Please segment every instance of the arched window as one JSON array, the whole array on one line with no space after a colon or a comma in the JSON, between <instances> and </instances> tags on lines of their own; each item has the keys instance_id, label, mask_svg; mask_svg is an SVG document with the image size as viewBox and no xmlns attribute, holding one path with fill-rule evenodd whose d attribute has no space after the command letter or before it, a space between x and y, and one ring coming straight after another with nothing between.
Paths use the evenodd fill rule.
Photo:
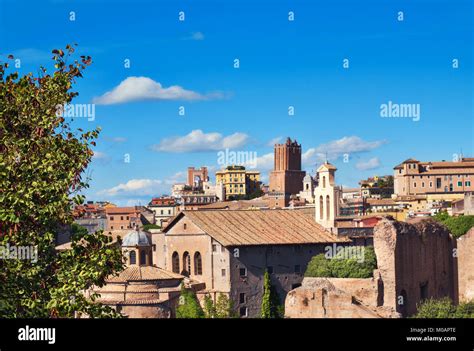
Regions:
<instances>
[{"instance_id":1,"label":"arched window","mask_svg":"<svg viewBox=\"0 0 474 351\"><path fill-rule=\"evenodd\" d=\"M307 182L306 186L306 190L309 190L309 184Z\"/></svg>"},{"instance_id":2,"label":"arched window","mask_svg":"<svg viewBox=\"0 0 474 351\"><path fill-rule=\"evenodd\" d=\"M198 252L197 251L194 255L194 274L197 275L202 275L202 258L200 253Z\"/></svg>"},{"instance_id":3,"label":"arched window","mask_svg":"<svg viewBox=\"0 0 474 351\"><path fill-rule=\"evenodd\" d=\"M323 198L324 197L320 196L320 202L319 200L320 204L319 203L320 210L320 220L323 220Z\"/></svg>"},{"instance_id":4,"label":"arched window","mask_svg":"<svg viewBox=\"0 0 474 351\"><path fill-rule=\"evenodd\" d=\"M191 271L191 259L189 254L190 253L186 251L183 255L183 269L181 273L181 274L188 277Z\"/></svg>"},{"instance_id":5,"label":"arched window","mask_svg":"<svg viewBox=\"0 0 474 351\"><path fill-rule=\"evenodd\" d=\"M130 251L129 258L130 264L136 264L136 252L134 251Z\"/></svg>"},{"instance_id":6,"label":"arched window","mask_svg":"<svg viewBox=\"0 0 474 351\"><path fill-rule=\"evenodd\" d=\"M323 176L323 186L321 187L325 188L326 186L326 178L327 177Z\"/></svg>"},{"instance_id":7,"label":"arched window","mask_svg":"<svg viewBox=\"0 0 474 351\"><path fill-rule=\"evenodd\" d=\"M174 252L172 256L172 271L175 273L179 274L179 270L180 266L179 261L179 254L176 252Z\"/></svg>"},{"instance_id":8,"label":"arched window","mask_svg":"<svg viewBox=\"0 0 474 351\"><path fill-rule=\"evenodd\" d=\"M146 261L147 255L145 251L143 250L141 250L140 253L140 265L146 265L147 262Z\"/></svg>"},{"instance_id":9,"label":"arched window","mask_svg":"<svg viewBox=\"0 0 474 351\"><path fill-rule=\"evenodd\" d=\"M330 220L330 198L328 194L326 197L326 216L327 220Z\"/></svg>"}]
</instances>

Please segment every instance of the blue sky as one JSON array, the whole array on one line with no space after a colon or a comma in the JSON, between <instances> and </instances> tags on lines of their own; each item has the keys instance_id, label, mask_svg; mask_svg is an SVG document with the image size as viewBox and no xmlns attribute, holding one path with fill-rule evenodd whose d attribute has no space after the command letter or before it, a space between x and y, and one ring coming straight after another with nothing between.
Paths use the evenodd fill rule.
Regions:
<instances>
[{"instance_id":1,"label":"blue sky","mask_svg":"<svg viewBox=\"0 0 474 351\"><path fill-rule=\"evenodd\" d=\"M234 150L256 152L259 158L257 165L266 181L272 161L270 142L290 136L302 144L305 170L311 171L327 156L338 167L337 183L353 187L361 179L371 175L391 174L394 166L409 157L425 160L450 160L456 152L473 157L473 79L472 62L473 6L471 0L325 1L160 1L42 1L0 0L0 54L12 53L21 60L20 72L37 71L37 66L48 63L51 49L64 47L68 43L78 43L78 53L92 55L93 63L76 86L79 96L75 103L96 103L95 121L78 118L73 123L82 128L103 127L96 149L96 155L87 172L92 179L86 194L90 200L110 200L119 204L147 203L151 197L170 192L170 183L183 180L187 167L206 165L213 171L219 168L217 152L229 147ZM380 105L389 103L416 104L420 107L420 120L380 117ZM185 21L179 21L179 11L185 11ZM288 21L288 11L294 11L294 21ZM185 106L185 116L179 116L179 106ZM295 115L288 115L288 106L294 106ZM343 59L349 59L349 69L343 67ZM453 59L459 59L459 68L453 68ZM235 58L240 59L240 68L234 68ZM124 162L124 154L130 155L130 163ZM123 67L126 59L130 59L130 68ZM344 163L343 154L349 154L349 161ZM70 11L75 13L75 21L70 20ZM403 12L403 21L398 20L399 11Z\"/></svg>"}]
</instances>

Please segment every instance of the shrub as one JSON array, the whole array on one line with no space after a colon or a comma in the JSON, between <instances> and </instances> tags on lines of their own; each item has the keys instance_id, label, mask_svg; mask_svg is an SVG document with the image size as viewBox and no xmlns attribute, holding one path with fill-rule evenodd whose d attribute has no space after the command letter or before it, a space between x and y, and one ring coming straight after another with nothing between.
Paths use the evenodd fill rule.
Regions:
<instances>
[{"instance_id":1,"label":"shrub","mask_svg":"<svg viewBox=\"0 0 474 351\"><path fill-rule=\"evenodd\" d=\"M361 249L361 247L346 247L338 252L337 256L333 258L326 258L325 254L320 254L312 258L308 265L305 275L307 277L324 277L347 278L369 278L373 276L373 270L377 268L376 256L373 247L369 246L363 248L364 257L362 261L358 260L358 257L350 258L339 258L342 257L349 257L350 250Z\"/></svg>"},{"instance_id":2,"label":"shrub","mask_svg":"<svg viewBox=\"0 0 474 351\"><path fill-rule=\"evenodd\" d=\"M417 306L418 311L414 318L474 318L474 301L463 303L457 306L452 303L451 299L447 298L435 299L428 299L424 301Z\"/></svg>"}]
</instances>

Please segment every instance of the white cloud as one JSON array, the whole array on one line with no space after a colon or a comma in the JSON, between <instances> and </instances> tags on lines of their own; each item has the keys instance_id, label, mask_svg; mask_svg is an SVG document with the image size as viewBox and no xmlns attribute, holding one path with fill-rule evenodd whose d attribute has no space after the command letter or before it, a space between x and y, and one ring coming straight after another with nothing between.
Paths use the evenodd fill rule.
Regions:
<instances>
[{"instance_id":1,"label":"white cloud","mask_svg":"<svg viewBox=\"0 0 474 351\"><path fill-rule=\"evenodd\" d=\"M96 194L114 197L115 196L153 196L158 195L162 192L163 188L163 183L161 180L153 179L132 179L124 183L122 183L114 187L100 191Z\"/></svg>"},{"instance_id":2,"label":"white cloud","mask_svg":"<svg viewBox=\"0 0 474 351\"><path fill-rule=\"evenodd\" d=\"M256 169L261 170L273 170L274 164L274 153L270 153L257 157L256 168Z\"/></svg>"},{"instance_id":3,"label":"white cloud","mask_svg":"<svg viewBox=\"0 0 474 351\"><path fill-rule=\"evenodd\" d=\"M189 39L199 41L204 40L204 34L201 32L193 32L190 37Z\"/></svg>"},{"instance_id":4,"label":"white cloud","mask_svg":"<svg viewBox=\"0 0 474 351\"><path fill-rule=\"evenodd\" d=\"M127 139L123 137L104 137L104 141L105 140L109 142L116 143L122 143L127 141Z\"/></svg>"},{"instance_id":5,"label":"white cloud","mask_svg":"<svg viewBox=\"0 0 474 351\"><path fill-rule=\"evenodd\" d=\"M281 136L277 137L276 137L270 140L267 144L267 146L274 147L275 144L280 144L283 139L283 137Z\"/></svg>"},{"instance_id":6,"label":"white cloud","mask_svg":"<svg viewBox=\"0 0 474 351\"><path fill-rule=\"evenodd\" d=\"M179 183L183 183L187 181L187 174L184 172L180 171L165 179L164 183L170 185L176 184Z\"/></svg>"},{"instance_id":7,"label":"white cloud","mask_svg":"<svg viewBox=\"0 0 474 351\"><path fill-rule=\"evenodd\" d=\"M223 94L218 92L204 95L193 91L184 89L180 86L176 85L165 88L159 83L147 77L137 77L133 76L127 78L112 90L107 92L101 96L93 98L93 103L101 105L108 105L117 104L135 101L154 100L183 100L190 101L215 99L223 97Z\"/></svg>"},{"instance_id":8,"label":"white cloud","mask_svg":"<svg viewBox=\"0 0 474 351\"><path fill-rule=\"evenodd\" d=\"M156 151L177 153L188 152L197 152L214 151L236 148L243 146L248 140L248 135L239 132L226 136L216 132L206 133L199 129L197 129L184 136L178 137L173 137L162 139L159 144L153 145L152 149Z\"/></svg>"},{"instance_id":9,"label":"white cloud","mask_svg":"<svg viewBox=\"0 0 474 351\"><path fill-rule=\"evenodd\" d=\"M376 157L375 157L365 161L360 161L356 164L356 168L359 170L369 170L377 168L381 165L380 160Z\"/></svg>"},{"instance_id":10,"label":"white cloud","mask_svg":"<svg viewBox=\"0 0 474 351\"><path fill-rule=\"evenodd\" d=\"M348 153L350 158L351 155L370 151L380 147L387 142L383 140L379 141L365 141L357 136L352 136L348 137L344 137L340 139L331 141L320 145L315 148L311 148L304 152L302 156L303 164L311 164L323 162L327 159L330 160L335 160L341 156Z\"/></svg>"},{"instance_id":11,"label":"white cloud","mask_svg":"<svg viewBox=\"0 0 474 351\"><path fill-rule=\"evenodd\" d=\"M94 153L92 157L94 159L103 160L108 158L107 154L104 153L99 151L94 151Z\"/></svg>"}]
</instances>

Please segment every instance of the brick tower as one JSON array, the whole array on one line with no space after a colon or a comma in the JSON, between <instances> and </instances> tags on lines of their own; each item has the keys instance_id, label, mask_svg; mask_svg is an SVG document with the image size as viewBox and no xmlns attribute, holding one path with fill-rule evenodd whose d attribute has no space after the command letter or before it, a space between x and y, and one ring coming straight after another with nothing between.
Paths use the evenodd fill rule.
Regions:
<instances>
[{"instance_id":1,"label":"brick tower","mask_svg":"<svg viewBox=\"0 0 474 351\"><path fill-rule=\"evenodd\" d=\"M303 179L306 172L301 170L301 146L296 140L292 141L289 136L284 144L275 144L274 149L274 170L270 173L269 184L270 197L273 199L272 203L272 207L282 207L287 206L291 196L299 193L303 188Z\"/></svg>"}]
</instances>

